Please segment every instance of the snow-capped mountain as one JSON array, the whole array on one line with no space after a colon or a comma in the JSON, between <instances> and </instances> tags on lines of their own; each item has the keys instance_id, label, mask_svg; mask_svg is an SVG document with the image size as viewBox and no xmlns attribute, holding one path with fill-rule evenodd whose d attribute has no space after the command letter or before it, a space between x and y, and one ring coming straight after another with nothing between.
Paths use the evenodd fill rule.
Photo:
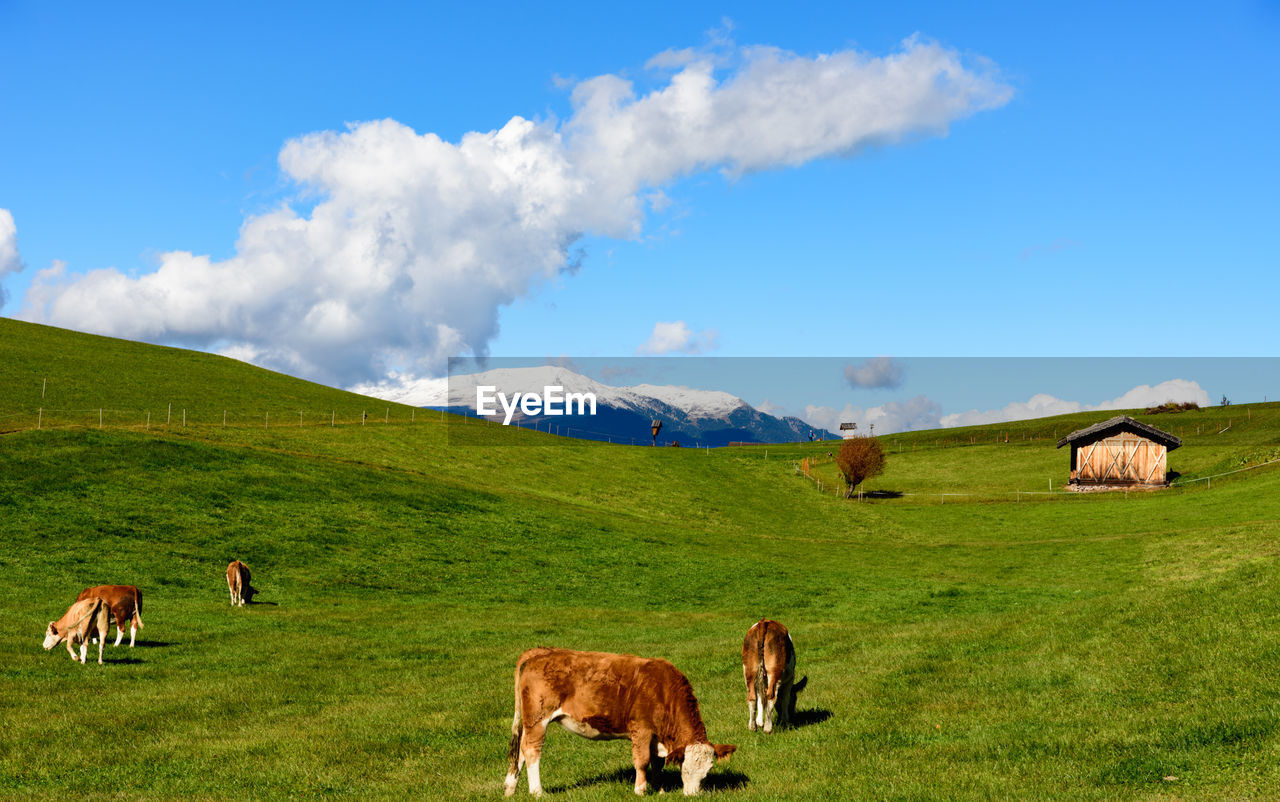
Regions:
<instances>
[{"instance_id":1,"label":"snow-capped mountain","mask_svg":"<svg viewBox=\"0 0 1280 802\"><path fill-rule=\"evenodd\" d=\"M807 440L811 436L837 440L838 436L793 417L778 418L760 411L730 393L667 385L610 386L560 366L497 369L443 379L434 379L407 386L392 399L385 393L371 393L403 403L475 414L478 386L491 387L510 398L516 393L542 393L545 387L560 386L565 393L594 393L597 405L596 414L555 416L514 414L513 419L526 426L546 422L574 436L621 441L650 442L652 419L664 422L658 442L720 446L732 442L778 443Z\"/></svg>"}]
</instances>

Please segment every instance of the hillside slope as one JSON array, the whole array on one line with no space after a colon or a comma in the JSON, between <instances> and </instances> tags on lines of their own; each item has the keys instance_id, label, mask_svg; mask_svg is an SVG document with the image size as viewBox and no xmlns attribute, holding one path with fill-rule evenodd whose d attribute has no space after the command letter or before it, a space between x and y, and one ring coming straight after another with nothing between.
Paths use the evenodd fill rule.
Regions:
<instances>
[{"instance_id":1,"label":"hillside slope","mask_svg":"<svg viewBox=\"0 0 1280 802\"><path fill-rule=\"evenodd\" d=\"M203 352L156 346L8 319L0 320L0 432L35 427L38 413L44 426L98 426L100 409L104 425L145 427L149 411L151 426L180 424L185 409L189 425L221 425L224 418L231 424L266 424L268 415L280 423L299 423L299 411L307 424L329 423L333 419L359 422L366 411L372 420L381 421L393 414L408 420L411 408L345 392Z\"/></svg>"},{"instance_id":2,"label":"hillside slope","mask_svg":"<svg viewBox=\"0 0 1280 802\"><path fill-rule=\"evenodd\" d=\"M777 447L703 451L566 443L533 432L476 428L486 445L452 446L448 420L391 418L391 424L137 428L78 425L0 435L0 564L16 593L0 626L1 795L16 797L83 795L247 797L494 798L500 789L511 718L511 669L520 650L540 643L671 658L693 681L712 739L740 745L732 763L712 772L712 789L736 798L1266 798L1280 793L1280 693L1271 670L1280 654L1280 473L1266 468L1218 483L1164 493L1026 503L846 502L814 491ZM791 627L810 688L800 697L800 727L765 737L746 732L738 648L749 624L768 614ZM81 586L128 581L144 588L144 627L137 649L107 647L108 664L81 666L37 647L45 622L60 615ZM630 799L629 746L551 734L541 772L549 790L574 799ZM934 488L972 474L977 445L926 448L923 435L890 458L904 476ZM232 362L225 376L202 375L195 398L272 397L276 379ZM231 610L222 571L232 557L251 565L261 604ZM114 370L135 374L172 356L130 343ZM123 379L119 392L140 408L158 404L175 386L152 393ZM1065 459L1049 442L986 452ZM1280 441L1280 429L1258 423L1243 451ZM94 361L30 349L28 362ZM317 404L336 403L335 391L317 388ZM57 349L91 342L67 333ZM0 404L26 404L0 386ZM101 743L130 745L104 759Z\"/></svg>"}]
</instances>

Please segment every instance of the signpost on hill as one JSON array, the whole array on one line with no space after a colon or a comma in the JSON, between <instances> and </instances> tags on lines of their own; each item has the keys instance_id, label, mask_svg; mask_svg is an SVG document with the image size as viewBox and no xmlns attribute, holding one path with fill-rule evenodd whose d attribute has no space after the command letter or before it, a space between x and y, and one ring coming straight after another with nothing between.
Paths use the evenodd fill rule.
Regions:
<instances>
[{"instance_id":1,"label":"signpost on hill","mask_svg":"<svg viewBox=\"0 0 1280 802\"><path fill-rule=\"evenodd\" d=\"M652 445L656 446L656 439L663 425L662 421L654 418L651 423L652 437Z\"/></svg>"}]
</instances>

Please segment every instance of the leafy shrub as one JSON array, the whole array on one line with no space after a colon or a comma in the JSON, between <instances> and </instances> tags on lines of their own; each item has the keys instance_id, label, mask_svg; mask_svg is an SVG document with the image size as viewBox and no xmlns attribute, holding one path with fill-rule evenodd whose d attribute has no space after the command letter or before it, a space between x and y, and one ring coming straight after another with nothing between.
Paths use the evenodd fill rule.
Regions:
<instances>
[{"instance_id":1,"label":"leafy shrub","mask_svg":"<svg viewBox=\"0 0 1280 802\"><path fill-rule=\"evenodd\" d=\"M886 458L878 440L874 437L856 436L843 441L836 455L835 460L848 485L846 497L851 497L857 485L865 480L882 472L885 466Z\"/></svg>"},{"instance_id":2,"label":"leafy shrub","mask_svg":"<svg viewBox=\"0 0 1280 802\"><path fill-rule=\"evenodd\" d=\"M1161 405L1146 408L1145 414L1175 413L1200 409L1198 403L1194 402L1188 402L1178 403L1169 401Z\"/></svg>"}]
</instances>

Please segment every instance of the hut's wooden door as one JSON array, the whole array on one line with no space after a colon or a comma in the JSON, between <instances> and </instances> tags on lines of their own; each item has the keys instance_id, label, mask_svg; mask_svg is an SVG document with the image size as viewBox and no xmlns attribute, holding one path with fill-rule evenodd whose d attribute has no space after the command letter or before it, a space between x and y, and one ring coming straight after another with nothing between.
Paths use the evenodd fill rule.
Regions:
<instances>
[{"instance_id":1,"label":"hut's wooden door","mask_svg":"<svg viewBox=\"0 0 1280 802\"><path fill-rule=\"evenodd\" d=\"M1144 484L1163 483L1165 479L1166 447L1129 432L1122 433L1081 446L1078 450L1078 475L1081 482L1109 484Z\"/></svg>"}]
</instances>

